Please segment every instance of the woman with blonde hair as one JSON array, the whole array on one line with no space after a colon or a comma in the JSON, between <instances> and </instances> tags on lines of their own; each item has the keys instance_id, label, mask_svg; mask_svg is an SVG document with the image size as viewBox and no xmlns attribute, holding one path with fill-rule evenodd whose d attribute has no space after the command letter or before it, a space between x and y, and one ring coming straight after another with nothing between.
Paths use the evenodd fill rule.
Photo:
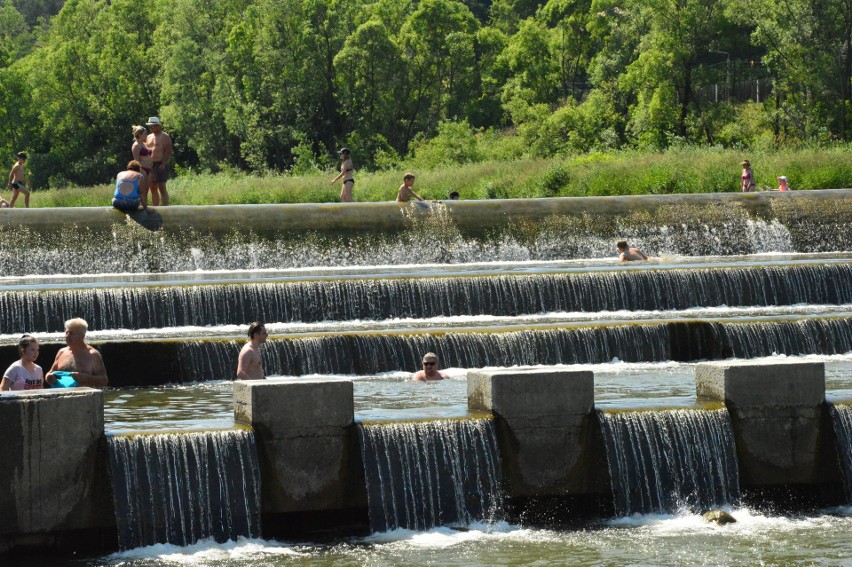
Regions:
<instances>
[{"instance_id":1,"label":"woman with blonde hair","mask_svg":"<svg viewBox=\"0 0 852 567\"><path fill-rule=\"evenodd\" d=\"M152 164L151 151L146 144L148 132L144 126L139 125L135 125L132 130L134 138L134 142L131 149L133 159L139 163L146 176L150 175Z\"/></svg>"}]
</instances>

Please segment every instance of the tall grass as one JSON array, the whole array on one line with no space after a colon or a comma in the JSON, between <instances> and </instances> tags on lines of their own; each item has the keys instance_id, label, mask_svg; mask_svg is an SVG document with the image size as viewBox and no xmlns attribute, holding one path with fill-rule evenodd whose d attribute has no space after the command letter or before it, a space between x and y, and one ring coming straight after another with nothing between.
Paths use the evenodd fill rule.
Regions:
<instances>
[{"instance_id":1,"label":"tall grass","mask_svg":"<svg viewBox=\"0 0 852 567\"><path fill-rule=\"evenodd\" d=\"M852 187L852 154L845 148L742 152L715 148L682 148L659 153L628 151L591 154L565 158L494 161L437 167L429 170L412 170L418 176L414 190L426 199L446 199L451 191L459 191L463 199L522 198L565 196L661 194L740 191L741 159L750 159L759 188L776 188L778 175L787 175L794 190ZM172 205L187 205L337 202L341 184L330 182L336 171L313 175L297 176L274 174L262 176L235 173L179 175L170 180L168 185ZM34 191L30 205L37 207L109 206L113 190L111 185ZM405 164L395 171L365 172L356 170L355 197L357 201L386 201L394 199L406 168Z\"/></svg>"}]
</instances>

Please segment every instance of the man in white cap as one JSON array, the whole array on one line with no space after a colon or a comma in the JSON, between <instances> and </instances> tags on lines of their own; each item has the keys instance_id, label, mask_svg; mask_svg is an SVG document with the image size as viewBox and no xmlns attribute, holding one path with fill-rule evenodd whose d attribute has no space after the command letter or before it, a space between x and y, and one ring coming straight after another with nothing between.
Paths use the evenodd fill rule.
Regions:
<instances>
[{"instance_id":1,"label":"man in white cap","mask_svg":"<svg viewBox=\"0 0 852 567\"><path fill-rule=\"evenodd\" d=\"M161 204L165 206L169 205L169 196L166 186L168 178L168 166L172 152L172 142L170 136L162 130L161 120L155 116L148 119L147 126L150 132L145 143L151 151L152 167L149 183L152 195L151 204L155 206Z\"/></svg>"}]
</instances>

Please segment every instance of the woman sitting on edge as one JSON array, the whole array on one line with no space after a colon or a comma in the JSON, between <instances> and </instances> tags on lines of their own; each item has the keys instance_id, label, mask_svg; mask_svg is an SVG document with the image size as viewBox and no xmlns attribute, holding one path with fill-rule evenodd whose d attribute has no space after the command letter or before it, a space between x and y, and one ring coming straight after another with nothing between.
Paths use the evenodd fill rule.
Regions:
<instances>
[{"instance_id":1,"label":"woman sitting on edge","mask_svg":"<svg viewBox=\"0 0 852 567\"><path fill-rule=\"evenodd\" d=\"M113 207L123 212L132 212L137 211L141 203L143 210L147 212L147 202L148 178L142 172L142 166L138 161L133 160L128 163L126 171L121 172L117 175L114 196L112 203Z\"/></svg>"}]
</instances>

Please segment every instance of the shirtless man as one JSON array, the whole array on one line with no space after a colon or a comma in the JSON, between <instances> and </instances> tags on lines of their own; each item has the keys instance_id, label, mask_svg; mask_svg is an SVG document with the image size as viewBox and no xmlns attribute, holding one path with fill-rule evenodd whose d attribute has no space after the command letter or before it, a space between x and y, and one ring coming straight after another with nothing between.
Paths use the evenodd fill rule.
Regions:
<instances>
[{"instance_id":1,"label":"shirtless man","mask_svg":"<svg viewBox=\"0 0 852 567\"><path fill-rule=\"evenodd\" d=\"M70 372L70 377L76 381L78 386L97 387L106 387L108 383L107 373L100 353L84 341L88 327L87 322L79 317L65 322L65 341L68 346L59 350L52 366L45 377L45 381L52 385L58 378L53 372L58 371Z\"/></svg>"},{"instance_id":2,"label":"shirtless man","mask_svg":"<svg viewBox=\"0 0 852 567\"><path fill-rule=\"evenodd\" d=\"M420 201L424 201L424 199L414 192L412 188L415 181L415 175L409 172L404 175L403 179L403 183L399 188L396 200L401 203L408 202L413 197Z\"/></svg>"},{"instance_id":3,"label":"shirtless man","mask_svg":"<svg viewBox=\"0 0 852 567\"><path fill-rule=\"evenodd\" d=\"M434 353L430 352L423 355L423 369L412 376L412 381L433 381L447 379L447 375L439 371L439 365L438 356Z\"/></svg>"},{"instance_id":4,"label":"shirtless man","mask_svg":"<svg viewBox=\"0 0 852 567\"><path fill-rule=\"evenodd\" d=\"M627 241L622 240L617 242L617 249L620 254L621 261L629 261L648 260L648 258L640 249L633 247L629 247Z\"/></svg>"},{"instance_id":5,"label":"shirtless man","mask_svg":"<svg viewBox=\"0 0 852 567\"><path fill-rule=\"evenodd\" d=\"M253 322L249 327L248 334L249 340L242 348L238 358L237 379L242 380L259 380L265 378L259 347L267 341L268 333L263 323Z\"/></svg>"},{"instance_id":6,"label":"shirtless man","mask_svg":"<svg viewBox=\"0 0 852 567\"><path fill-rule=\"evenodd\" d=\"M340 196L341 202L353 202L353 196L352 194L355 182L353 173L354 171L354 166L351 160L350 150L347 148L342 148L338 153L341 160L342 160L340 172L331 182L333 184L339 179L343 178Z\"/></svg>"},{"instance_id":7,"label":"shirtless man","mask_svg":"<svg viewBox=\"0 0 852 567\"><path fill-rule=\"evenodd\" d=\"M25 207L29 207L30 195L30 191L28 187L24 171L24 166L27 160L27 155L23 151L16 154L17 161L12 168L9 175L8 186L12 191L11 201L7 204L9 208L13 208L18 197L21 191L25 194Z\"/></svg>"},{"instance_id":8,"label":"shirtless man","mask_svg":"<svg viewBox=\"0 0 852 567\"><path fill-rule=\"evenodd\" d=\"M147 123L147 127L151 133L147 136L146 145L151 150L152 169L149 183L152 196L151 203L155 206L161 204L165 206L169 205L169 196L166 186L168 178L168 166L172 152L172 142L170 136L162 130L162 125L158 117L150 117Z\"/></svg>"}]
</instances>

